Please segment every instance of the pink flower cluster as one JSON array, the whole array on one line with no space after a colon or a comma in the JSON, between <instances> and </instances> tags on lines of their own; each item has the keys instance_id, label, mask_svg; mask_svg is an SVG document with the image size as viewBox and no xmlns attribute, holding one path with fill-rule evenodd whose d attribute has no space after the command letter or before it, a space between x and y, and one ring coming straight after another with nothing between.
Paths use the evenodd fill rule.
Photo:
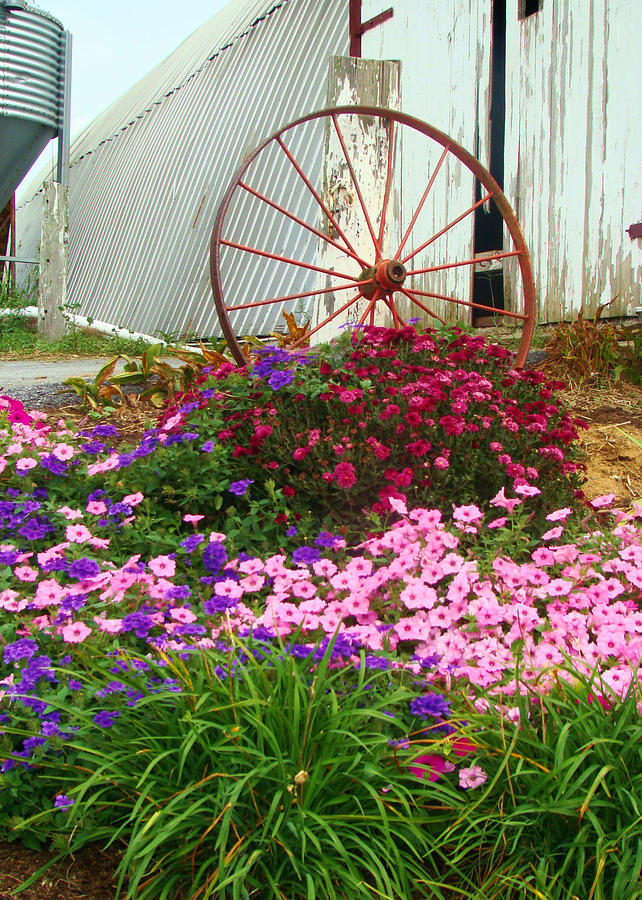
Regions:
<instances>
[{"instance_id":1,"label":"pink flower cluster","mask_svg":"<svg viewBox=\"0 0 642 900\"><path fill-rule=\"evenodd\" d=\"M434 678L450 683L456 679L509 694L517 690L513 678L516 662L521 666L522 689L570 657L581 672L597 667L615 694L624 695L642 657L642 506L621 517L610 543L597 531L581 542L559 542L569 510L560 508L549 515L554 532L533 551L529 562L518 563L499 555L485 573L472 554L475 539L484 527L484 516L474 504L455 507L448 526L439 510L417 509L407 511L403 500L392 500L401 520L386 532L346 552L307 564L289 565L284 554L226 562L228 576L208 589L192 582L189 603L175 599L191 576L181 557L156 556L145 563L135 556L118 568L108 559L109 541L92 536L91 513L101 514L94 501L85 513L64 507L58 511L67 519L66 541L37 554L23 553L13 569L14 585L0 592L0 609L21 619L21 635L40 630L60 635L63 641L77 643L99 635L121 634L133 614L144 617L147 640L179 648L188 640L206 645L228 632L261 625L285 637L297 630L311 643L338 630L372 652L396 652L400 661L437 656ZM77 547L105 557L98 572L78 581L69 581L61 570L49 575L52 560L63 559ZM213 598L225 599L225 613L206 614L201 604ZM186 638L185 627L200 623L202 636ZM506 498L502 492L494 500L509 510L518 498ZM61 607L74 610L73 598L86 598L79 610L61 616ZM123 499L134 507L143 499L138 494ZM598 511L610 498L598 498L594 503ZM208 540L220 542L225 536L213 532Z\"/></svg>"},{"instance_id":2,"label":"pink flower cluster","mask_svg":"<svg viewBox=\"0 0 642 900\"><path fill-rule=\"evenodd\" d=\"M80 453L74 433L67 428L66 423L62 419L53 424L46 423L47 414L37 411L32 411L28 414L20 414L12 420L10 412L11 432L0 430L0 473L23 475L40 465L42 458L52 456L60 463L67 463Z\"/></svg>"}]
</instances>

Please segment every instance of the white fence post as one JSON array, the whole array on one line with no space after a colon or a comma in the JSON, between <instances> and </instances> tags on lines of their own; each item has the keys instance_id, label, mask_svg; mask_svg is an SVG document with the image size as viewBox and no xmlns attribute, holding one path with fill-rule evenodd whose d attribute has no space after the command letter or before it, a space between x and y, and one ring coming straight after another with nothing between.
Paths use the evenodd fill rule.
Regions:
<instances>
[{"instance_id":1,"label":"white fence post","mask_svg":"<svg viewBox=\"0 0 642 900\"><path fill-rule=\"evenodd\" d=\"M67 302L68 236L68 187L55 182L47 182L44 191L41 241L37 332L54 341L67 333L67 323L63 315L63 310Z\"/></svg>"}]
</instances>

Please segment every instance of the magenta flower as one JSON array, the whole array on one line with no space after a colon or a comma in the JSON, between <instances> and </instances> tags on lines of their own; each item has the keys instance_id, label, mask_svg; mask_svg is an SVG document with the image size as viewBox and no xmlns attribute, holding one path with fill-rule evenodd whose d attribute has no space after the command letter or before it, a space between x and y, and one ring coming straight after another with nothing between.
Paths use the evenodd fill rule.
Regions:
<instances>
[{"instance_id":1,"label":"magenta flower","mask_svg":"<svg viewBox=\"0 0 642 900\"><path fill-rule=\"evenodd\" d=\"M337 464L333 471L333 477L339 487L348 490L356 483L356 472L353 465L347 462L342 462Z\"/></svg>"}]
</instances>

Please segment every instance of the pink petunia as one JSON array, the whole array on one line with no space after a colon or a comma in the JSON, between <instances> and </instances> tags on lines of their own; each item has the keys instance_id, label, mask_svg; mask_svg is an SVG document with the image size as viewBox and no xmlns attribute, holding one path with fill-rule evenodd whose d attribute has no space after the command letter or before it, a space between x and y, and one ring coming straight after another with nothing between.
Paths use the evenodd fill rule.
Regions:
<instances>
[{"instance_id":1,"label":"pink petunia","mask_svg":"<svg viewBox=\"0 0 642 900\"><path fill-rule=\"evenodd\" d=\"M596 498L590 501L589 500L590 504L594 509L598 509L610 506L613 502L615 498L614 494L610 493Z\"/></svg>"},{"instance_id":2,"label":"pink petunia","mask_svg":"<svg viewBox=\"0 0 642 900\"><path fill-rule=\"evenodd\" d=\"M539 495L542 492L537 487L527 484L516 484L514 487L515 492L524 497L531 497Z\"/></svg>"},{"instance_id":3,"label":"pink petunia","mask_svg":"<svg viewBox=\"0 0 642 900\"><path fill-rule=\"evenodd\" d=\"M68 643L79 643L84 641L92 632L83 622L72 622L60 629L64 641Z\"/></svg>"},{"instance_id":4,"label":"pink petunia","mask_svg":"<svg viewBox=\"0 0 642 900\"><path fill-rule=\"evenodd\" d=\"M459 769L459 786L465 789L473 789L479 787L487 781L487 775L481 767L477 765Z\"/></svg>"},{"instance_id":5,"label":"pink petunia","mask_svg":"<svg viewBox=\"0 0 642 900\"><path fill-rule=\"evenodd\" d=\"M24 582L35 582L38 576L38 571L27 565L22 565L14 569L14 574L17 579Z\"/></svg>"},{"instance_id":6,"label":"pink petunia","mask_svg":"<svg viewBox=\"0 0 642 900\"><path fill-rule=\"evenodd\" d=\"M65 533L67 540L73 543L81 544L87 542L92 536L92 534L86 526L82 525L72 525L66 527Z\"/></svg>"},{"instance_id":7,"label":"pink petunia","mask_svg":"<svg viewBox=\"0 0 642 900\"><path fill-rule=\"evenodd\" d=\"M265 583L265 578L261 575L255 572L240 580L239 584L245 593L254 592L261 590Z\"/></svg>"},{"instance_id":8,"label":"pink petunia","mask_svg":"<svg viewBox=\"0 0 642 900\"><path fill-rule=\"evenodd\" d=\"M19 472L24 472L29 470L37 466L37 462L33 459L28 457L24 457L17 460L16 465L16 470Z\"/></svg>"},{"instance_id":9,"label":"pink petunia","mask_svg":"<svg viewBox=\"0 0 642 900\"><path fill-rule=\"evenodd\" d=\"M462 522L468 524L475 524L480 522L483 518L483 514L479 508L475 505L461 506L458 507L453 504L453 520L456 522Z\"/></svg>"},{"instance_id":10,"label":"pink petunia","mask_svg":"<svg viewBox=\"0 0 642 900\"><path fill-rule=\"evenodd\" d=\"M296 597L300 599L307 600L317 595L317 587L311 582L303 580L304 581L299 581L294 584L291 589L291 593Z\"/></svg>"},{"instance_id":11,"label":"pink petunia","mask_svg":"<svg viewBox=\"0 0 642 900\"><path fill-rule=\"evenodd\" d=\"M55 579L48 579L42 581L38 584L33 602L34 608L42 609L50 605L59 605L62 601L62 599L66 592L58 583Z\"/></svg>"},{"instance_id":12,"label":"pink petunia","mask_svg":"<svg viewBox=\"0 0 642 900\"><path fill-rule=\"evenodd\" d=\"M73 447L64 443L59 443L53 447L52 454L61 461L68 461L74 456L75 452Z\"/></svg>"},{"instance_id":13,"label":"pink petunia","mask_svg":"<svg viewBox=\"0 0 642 900\"><path fill-rule=\"evenodd\" d=\"M570 508L566 507L565 508L559 509L551 513L546 516L546 520L552 522L565 520L572 512Z\"/></svg>"},{"instance_id":14,"label":"pink petunia","mask_svg":"<svg viewBox=\"0 0 642 900\"><path fill-rule=\"evenodd\" d=\"M99 617L94 617L94 620L98 626L99 630L104 633L111 634L117 634L121 632L122 628L122 619L110 619Z\"/></svg>"},{"instance_id":15,"label":"pink petunia","mask_svg":"<svg viewBox=\"0 0 642 900\"><path fill-rule=\"evenodd\" d=\"M71 521L84 517L81 511L77 509L73 509L67 506L63 506L56 510L58 512L65 516L65 518Z\"/></svg>"},{"instance_id":16,"label":"pink petunia","mask_svg":"<svg viewBox=\"0 0 642 900\"><path fill-rule=\"evenodd\" d=\"M498 493L490 501L491 506L500 507L505 509L510 513L512 513L516 506L521 505L522 500L518 498L507 498L505 495L505 490L503 486Z\"/></svg>"},{"instance_id":17,"label":"pink petunia","mask_svg":"<svg viewBox=\"0 0 642 900\"><path fill-rule=\"evenodd\" d=\"M135 493L127 495L123 497L122 502L134 507L140 504L144 498L144 495L139 491Z\"/></svg>"},{"instance_id":18,"label":"pink petunia","mask_svg":"<svg viewBox=\"0 0 642 900\"><path fill-rule=\"evenodd\" d=\"M171 578L175 573L176 569L175 561L166 555L159 555L148 562L148 567L152 573L158 577L167 577Z\"/></svg>"},{"instance_id":19,"label":"pink petunia","mask_svg":"<svg viewBox=\"0 0 642 900\"><path fill-rule=\"evenodd\" d=\"M171 618L180 623L185 624L189 624L196 621L197 617L191 610L186 607L180 607L178 608L170 608L169 611Z\"/></svg>"},{"instance_id":20,"label":"pink petunia","mask_svg":"<svg viewBox=\"0 0 642 900\"><path fill-rule=\"evenodd\" d=\"M390 507L396 512L401 515L406 515L408 511L407 507L404 501L398 498L390 497L389 500Z\"/></svg>"}]
</instances>

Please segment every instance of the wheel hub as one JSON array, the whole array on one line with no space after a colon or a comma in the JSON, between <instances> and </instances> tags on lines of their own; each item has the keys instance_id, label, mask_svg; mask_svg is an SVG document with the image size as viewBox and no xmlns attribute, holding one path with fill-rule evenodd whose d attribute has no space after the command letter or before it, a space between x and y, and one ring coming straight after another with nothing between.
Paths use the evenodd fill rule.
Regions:
<instances>
[{"instance_id":1,"label":"wheel hub","mask_svg":"<svg viewBox=\"0 0 642 900\"><path fill-rule=\"evenodd\" d=\"M377 290L383 293L388 294L400 288L406 277L406 268L398 259L384 259L374 265L363 270L359 277L359 281L368 281L361 289L361 295L371 300Z\"/></svg>"}]
</instances>

